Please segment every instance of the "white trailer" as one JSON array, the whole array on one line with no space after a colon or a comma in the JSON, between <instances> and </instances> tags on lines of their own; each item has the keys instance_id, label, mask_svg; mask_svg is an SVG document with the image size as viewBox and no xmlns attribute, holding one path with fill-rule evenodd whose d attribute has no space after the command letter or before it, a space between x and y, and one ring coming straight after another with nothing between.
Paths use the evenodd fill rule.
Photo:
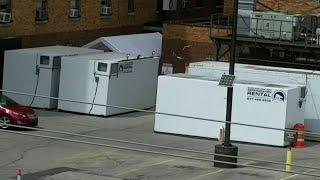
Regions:
<instances>
[{"instance_id":1,"label":"white trailer","mask_svg":"<svg viewBox=\"0 0 320 180\"><path fill-rule=\"evenodd\" d=\"M58 97L61 57L66 56L75 56L80 54L99 53L103 51L85 48L62 46L49 46L47 47L43 47L11 50L5 51L3 78L3 89L18 92L41 95L45 96ZM23 105L39 108L45 108L52 109L57 107L57 100L32 96L21 95L9 93L4 93L8 96Z\"/></svg>"},{"instance_id":2,"label":"white trailer","mask_svg":"<svg viewBox=\"0 0 320 180\"><path fill-rule=\"evenodd\" d=\"M306 86L307 90L306 98L306 106L305 110L304 119L305 130L307 131L319 133L320 131L320 76L320 72L316 71L297 69L263 66L240 64L236 64L235 69L236 80L245 80L260 81L268 83L285 84L295 84L303 86ZM229 64L225 62L207 61L203 61L205 62L191 63L189 66L189 74L206 76L213 77L220 77L224 73L228 73ZM315 138L307 135L306 139L315 140L319 140L319 138Z\"/></svg>"},{"instance_id":3,"label":"white trailer","mask_svg":"<svg viewBox=\"0 0 320 180\"><path fill-rule=\"evenodd\" d=\"M212 138L217 138L221 128L225 125L224 123L197 119L195 118L201 118L220 121L225 121L226 113L226 106L227 88L218 86L218 81L211 78L190 75L176 74L177 75L160 76L158 82L157 102L156 111L161 114L156 114L154 131L158 132ZM237 81L234 86L234 92L232 116L232 122L282 129L291 128L297 123L303 123L304 103L300 101L300 96L302 88L290 86L269 84L246 81ZM283 146L287 145L284 139L284 131L238 125L233 124L231 127L231 140L236 141L278 146ZM172 114L182 116L172 116Z\"/></svg>"},{"instance_id":4,"label":"white trailer","mask_svg":"<svg viewBox=\"0 0 320 180\"><path fill-rule=\"evenodd\" d=\"M161 34L157 32L155 33L148 33L134 34L114 36L104 37L99 38L83 46L83 47L87 48L103 50L106 52L110 52L127 53L140 55L143 57L150 57L154 51L154 56L161 56L162 50L162 34Z\"/></svg>"},{"instance_id":5,"label":"white trailer","mask_svg":"<svg viewBox=\"0 0 320 180\"><path fill-rule=\"evenodd\" d=\"M136 56L119 53L110 52L106 53L91 55L86 55L74 57L64 57L62 63L59 97L65 99L73 100L82 102L91 103L91 104L78 103L59 100L58 105L58 109L68 111L95 115L108 116L133 111L129 109L113 108L106 105L143 109L149 108L155 106L156 96L159 59L158 57L139 58Z\"/></svg>"}]
</instances>

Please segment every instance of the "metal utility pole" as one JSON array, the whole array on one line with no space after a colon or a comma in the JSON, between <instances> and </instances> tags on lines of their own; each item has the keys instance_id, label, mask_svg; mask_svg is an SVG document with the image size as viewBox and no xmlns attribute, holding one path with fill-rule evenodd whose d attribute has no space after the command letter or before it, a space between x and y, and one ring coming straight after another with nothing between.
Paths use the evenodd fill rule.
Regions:
<instances>
[{"instance_id":1,"label":"metal utility pole","mask_svg":"<svg viewBox=\"0 0 320 180\"><path fill-rule=\"evenodd\" d=\"M232 108L233 92L233 88L231 85L227 90L227 106L226 115L225 134L225 140L223 144L215 146L215 153L218 154L222 154L226 155L237 156L238 154L238 147L231 144L230 140L231 124L230 125L232 114ZM236 46L237 30L238 8L238 0L234 0L233 18L232 35L231 47L230 51L229 70L229 75L234 75L235 58L236 54ZM214 158L216 160L228 162L233 163L237 163L237 158L230 158L222 157L218 155L215 155ZM222 163L214 163L215 168L216 167L227 168L233 168L238 167L235 165L228 164Z\"/></svg>"}]
</instances>

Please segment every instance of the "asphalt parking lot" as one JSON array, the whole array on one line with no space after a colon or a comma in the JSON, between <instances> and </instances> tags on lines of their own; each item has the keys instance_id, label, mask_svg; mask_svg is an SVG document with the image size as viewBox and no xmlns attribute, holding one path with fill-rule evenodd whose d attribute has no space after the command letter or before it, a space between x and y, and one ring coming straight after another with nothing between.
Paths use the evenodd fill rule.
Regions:
<instances>
[{"instance_id":1,"label":"asphalt parking lot","mask_svg":"<svg viewBox=\"0 0 320 180\"><path fill-rule=\"evenodd\" d=\"M11 130L0 131L0 151L1 155L0 162L0 180L15 179L17 169L21 168L23 172L22 180L73 180L88 179L92 180L149 179L240 179L246 180L255 179L320 179L308 176L258 169L250 167L242 167L234 169L225 169L215 168L211 162L206 162L146 153L78 143L9 133ZM39 128L46 129L64 131L94 136L104 137L160 145L207 152L214 152L214 146L220 142L212 140L153 133L154 115L145 113L137 112L110 117L100 117L52 111L37 110L39 115ZM239 150L239 156L261 159L272 161L285 162L286 148L281 148L237 143ZM156 151L205 158L214 158L207 155L133 145L59 134L45 132L37 130L26 130L16 129L11 131L34 134L38 134L99 143ZM307 166L320 167L320 143L312 142L307 142L307 147L303 149L293 149L294 163ZM246 164L280 169L284 170L284 166L246 160L237 160L241 164ZM320 171L294 167L294 171L306 172L320 175Z\"/></svg>"}]
</instances>

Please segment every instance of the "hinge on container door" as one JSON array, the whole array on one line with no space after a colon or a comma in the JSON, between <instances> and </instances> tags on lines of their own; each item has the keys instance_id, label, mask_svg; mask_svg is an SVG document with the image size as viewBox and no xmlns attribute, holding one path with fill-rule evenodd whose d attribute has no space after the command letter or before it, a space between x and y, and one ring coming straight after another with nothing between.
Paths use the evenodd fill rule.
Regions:
<instances>
[{"instance_id":1,"label":"hinge on container door","mask_svg":"<svg viewBox=\"0 0 320 180\"><path fill-rule=\"evenodd\" d=\"M36 65L36 67L35 74L38 75L39 75L40 71L39 65Z\"/></svg>"}]
</instances>

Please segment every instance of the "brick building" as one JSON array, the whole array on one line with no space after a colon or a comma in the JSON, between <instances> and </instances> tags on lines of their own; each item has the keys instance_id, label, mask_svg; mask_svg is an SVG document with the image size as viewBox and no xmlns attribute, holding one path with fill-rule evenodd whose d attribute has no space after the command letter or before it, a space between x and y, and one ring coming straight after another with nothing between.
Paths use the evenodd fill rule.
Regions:
<instances>
[{"instance_id":1,"label":"brick building","mask_svg":"<svg viewBox=\"0 0 320 180\"><path fill-rule=\"evenodd\" d=\"M208 58L211 59L217 55L214 51L214 47L215 45L211 38L218 36L227 36L230 32L230 26L228 26L228 18L223 16L224 2L223 0L208 0L206 1L202 0L202 4L197 0L190 1L187 9L179 0L177 6L177 10L166 16L171 15L171 20L166 22L163 27L163 47L162 62L171 67L172 65L174 73L184 72L187 65L191 62L201 61ZM225 56L222 54L218 56ZM188 17L187 19L182 17Z\"/></svg>"},{"instance_id":2,"label":"brick building","mask_svg":"<svg viewBox=\"0 0 320 180\"><path fill-rule=\"evenodd\" d=\"M318 15L320 14L319 1L313 0L256 0L256 4L257 4L255 9L264 11L265 10L270 11L270 10L292 14L303 14L314 15ZM224 0L224 13L231 16L232 15L233 5L233 0Z\"/></svg>"},{"instance_id":3,"label":"brick building","mask_svg":"<svg viewBox=\"0 0 320 180\"><path fill-rule=\"evenodd\" d=\"M172 24L165 24L163 32L163 49L162 62L173 66L173 72L177 73L184 72L186 67L189 63L193 62L202 61L206 59L214 59L217 55L214 51L215 47L215 43L212 39L213 37L222 36L228 36L231 32L230 26L217 26L212 28L202 23L174 23ZM222 53L217 56L225 57L228 54ZM222 47L222 49L226 49L226 47Z\"/></svg>"},{"instance_id":4,"label":"brick building","mask_svg":"<svg viewBox=\"0 0 320 180\"><path fill-rule=\"evenodd\" d=\"M140 32L143 24L149 21L153 21L158 18L157 5L157 0L96 0L92 1L86 0L27 0L23 1L7 0L0 0L0 11L2 15L11 16L10 20L2 19L0 26L0 37L20 37L22 42L22 47L45 46L43 45L63 44L82 45L98 37L117 34L122 34Z\"/></svg>"},{"instance_id":5,"label":"brick building","mask_svg":"<svg viewBox=\"0 0 320 180\"><path fill-rule=\"evenodd\" d=\"M66 45L81 46L89 42L102 36L118 35L123 34L138 33L143 31L144 24L148 23L165 21L169 24L175 23L179 24L187 19L191 19L207 23L210 15L223 12L223 0L173 0L176 4L176 9L171 11L162 11L165 0L64 0L27 0L23 1L11 0L0 0L0 41L2 52L6 49L32 47L52 45ZM183 38L181 33L179 38L169 35L173 31L166 29L164 36L164 61L170 60L172 53L169 49L173 48L172 44L189 44L194 42L198 45L198 49L206 49L204 55L194 57L196 58L203 58L211 55L211 43L208 37L196 39L199 37L187 34ZM0 54L0 59L4 55ZM200 52L191 52L197 54ZM179 53L177 49L175 52ZM206 31L206 34L210 31Z\"/></svg>"}]
</instances>

